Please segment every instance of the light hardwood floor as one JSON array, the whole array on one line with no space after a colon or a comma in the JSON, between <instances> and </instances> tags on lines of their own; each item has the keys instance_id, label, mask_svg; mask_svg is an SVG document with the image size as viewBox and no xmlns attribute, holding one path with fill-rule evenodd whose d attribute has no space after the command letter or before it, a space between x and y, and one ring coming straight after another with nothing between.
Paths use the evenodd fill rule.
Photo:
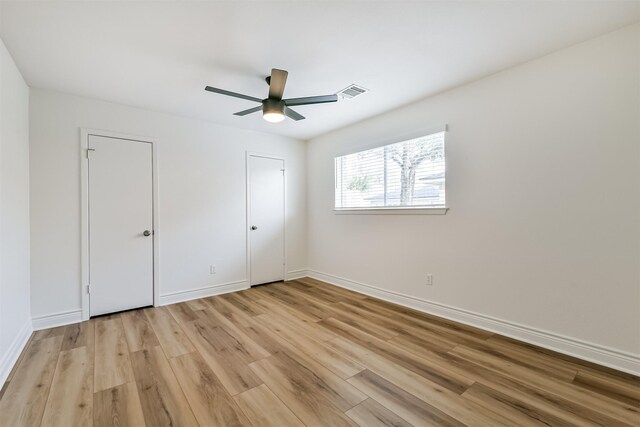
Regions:
<instances>
[{"instance_id":1,"label":"light hardwood floor","mask_svg":"<svg viewBox=\"0 0 640 427\"><path fill-rule=\"evenodd\" d=\"M640 426L640 382L639 378L447 320L424 314L310 279L302 279L163 307L138 310L97 318L84 323L35 332L0 394L0 426L9 426L231 426L433 426L514 426L519 425Z\"/></svg>"}]
</instances>

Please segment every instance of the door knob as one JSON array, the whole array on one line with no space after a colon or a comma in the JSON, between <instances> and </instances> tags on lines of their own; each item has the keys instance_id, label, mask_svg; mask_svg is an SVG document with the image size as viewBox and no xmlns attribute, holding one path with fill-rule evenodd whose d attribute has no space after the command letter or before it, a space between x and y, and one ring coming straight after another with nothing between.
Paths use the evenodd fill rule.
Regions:
<instances>
[{"instance_id":1,"label":"door knob","mask_svg":"<svg viewBox=\"0 0 640 427\"><path fill-rule=\"evenodd\" d=\"M255 226L251 226L251 230L257 230L257 226L253 225Z\"/></svg>"},{"instance_id":2,"label":"door knob","mask_svg":"<svg viewBox=\"0 0 640 427\"><path fill-rule=\"evenodd\" d=\"M151 231L149 230L145 230L143 233L144 236L147 237L151 235Z\"/></svg>"}]
</instances>

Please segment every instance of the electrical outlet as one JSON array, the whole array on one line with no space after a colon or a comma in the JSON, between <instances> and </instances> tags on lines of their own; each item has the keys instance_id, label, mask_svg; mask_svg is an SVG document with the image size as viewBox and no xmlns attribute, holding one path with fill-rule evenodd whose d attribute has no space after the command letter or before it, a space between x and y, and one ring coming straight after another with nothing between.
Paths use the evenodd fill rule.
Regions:
<instances>
[{"instance_id":1,"label":"electrical outlet","mask_svg":"<svg viewBox=\"0 0 640 427\"><path fill-rule=\"evenodd\" d=\"M432 274L428 274L426 278L426 285L431 286L433 285L433 276Z\"/></svg>"},{"instance_id":2,"label":"electrical outlet","mask_svg":"<svg viewBox=\"0 0 640 427\"><path fill-rule=\"evenodd\" d=\"M210 274L212 275L216 274L217 270L216 269L216 265L210 265Z\"/></svg>"}]
</instances>

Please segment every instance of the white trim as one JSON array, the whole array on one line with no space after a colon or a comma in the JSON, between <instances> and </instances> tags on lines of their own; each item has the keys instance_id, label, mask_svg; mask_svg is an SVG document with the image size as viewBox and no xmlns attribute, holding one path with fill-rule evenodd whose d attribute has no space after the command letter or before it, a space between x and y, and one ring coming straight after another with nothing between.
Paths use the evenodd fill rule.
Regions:
<instances>
[{"instance_id":1,"label":"white trim","mask_svg":"<svg viewBox=\"0 0 640 427\"><path fill-rule=\"evenodd\" d=\"M301 270L295 270L287 272L285 281L286 280L287 281L299 279L308 276L308 270L304 269L299 269Z\"/></svg>"},{"instance_id":2,"label":"white trim","mask_svg":"<svg viewBox=\"0 0 640 427\"><path fill-rule=\"evenodd\" d=\"M33 328L34 331L45 329L81 322L83 321L82 314L82 309L77 309L73 310L70 310L47 315L37 316L32 318Z\"/></svg>"},{"instance_id":3,"label":"white trim","mask_svg":"<svg viewBox=\"0 0 640 427\"><path fill-rule=\"evenodd\" d=\"M23 325L7 350L0 361L0 387L4 384L14 366L25 347L33 331L31 319L28 319Z\"/></svg>"},{"instance_id":4,"label":"white trim","mask_svg":"<svg viewBox=\"0 0 640 427\"><path fill-rule=\"evenodd\" d=\"M421 207L408 208L404 207L385 207L381 208L334 208L334 214L341 215L417 215L445 215L449 208L444 207L431 208L425 207L419 208Z\"/></svg>"},{"instance_id":5,"label":"white trim","mask_svg":"<svg viewBox=\"0 0 640 427\"><path fill-rule=\"evenodd\" d=\"M407 307L493 332L594 363L636 375L640 375L640 356L577 339L504 320L412 296L397 292L387 290L363 283L321 272L309 270L309 277Z\"/></svg>"},{"instance_id":6,"label":"white trim","mask_svg":"<svg viewBox=\"0 0 640 427\"><path fill-rule=\"evenodd\" d=\"M153 302L154 306L159 306L160 279L159 268L160 240L159 209L158 162L158 147L157 140L151 137L132 135L109 131L81 128L80 133L81 186L81 304L82 320L88 320L90 316L90 297L88 292L89 278L89 239L88 232L89 228L88 191L88 137L91 135L149 143L152 148L152 190L153 204L152 208L153 222Z\"/></svg>"},{"instance_id":7,"label":"white trim","mask_svg":"<svg viewBox=\"0 0 640 427\"><path fill-rule=\"evenodd\" d=\"M195 289L173 292L161 295L160 294L159 303L160 306L191 300L233 292L244 290L249 288L248 282L245 280L232 282L223 284L213 285Z\"/></svg>"},{"instance_id":8,"label":"white trim","mask_svg":"<svg viewBox=\"0 0 640 427\"><path fill-rule=\"evenodd\" d=\"M287 280L287 242L286 225L287 221L286 214L287 214L286 205L287 197L286 160L284 157L256 152L246 151L245 159L246 179L246 228L246 275L249 286L253 285L251 277L251 237L250 228L251 224L250 211L250 196L251 192L250 177L250 157L259 157L277 160L282 160L284 172L283 175L283 263L282 280Z\"/></svg>"}]
</instances>

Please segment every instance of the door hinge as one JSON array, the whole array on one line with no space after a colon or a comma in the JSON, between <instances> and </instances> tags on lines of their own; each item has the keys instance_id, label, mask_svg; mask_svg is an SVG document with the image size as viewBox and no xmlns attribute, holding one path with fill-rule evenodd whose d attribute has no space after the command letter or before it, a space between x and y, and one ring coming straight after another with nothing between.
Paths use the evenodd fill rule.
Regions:
<instances>
[{"instance_id":1,"label":"door hinge","mask_svg":"<svg viewBox=\"0 0 640 427\"><path fill-rule=\"evenodd\" d=\"M285 169L281 169L283 176L285 173Z\"/></svg>"},{"instance_id":2,"label":"door hinge","mask_svg":"<svg viewBox=\"0 0 640 427\"><path fill-rule=\"evenodd\" d=\"M91 148L87 148L86 153L86 158L89 159L89 156L90 152L95 151L95 149Z\"/></svg>"},{"instance_id":3,"label":"door hinge","mask_svg":"<svg viewBox=\"0 0 640 427\"><path fill-rule=\"evenodd\" d=\"M91 285L87 285L87 293L90 294L91 292Z\"/></svg>"}]
</instances>

